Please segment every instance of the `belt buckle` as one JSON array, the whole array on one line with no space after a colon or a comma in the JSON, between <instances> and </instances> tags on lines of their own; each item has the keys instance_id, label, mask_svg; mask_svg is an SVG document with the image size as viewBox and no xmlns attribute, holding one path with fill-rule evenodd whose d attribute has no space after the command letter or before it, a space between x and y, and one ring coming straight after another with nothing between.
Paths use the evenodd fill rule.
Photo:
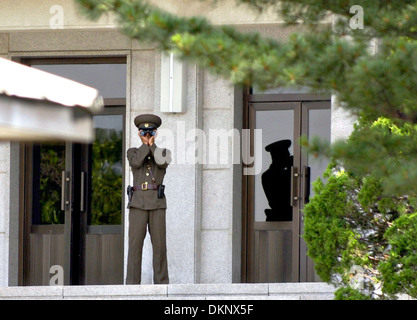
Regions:
<instances>
[{"instance_id":1,"label":"belt buckle","mask_svg":"<svg viewBox=\"0 0 417 320\"><path fill-rule=\"evenodd\" d=\"M141 188L143 191L148 190L148 182L145 182L141 184Z\"/></svg>"}]
</instances>

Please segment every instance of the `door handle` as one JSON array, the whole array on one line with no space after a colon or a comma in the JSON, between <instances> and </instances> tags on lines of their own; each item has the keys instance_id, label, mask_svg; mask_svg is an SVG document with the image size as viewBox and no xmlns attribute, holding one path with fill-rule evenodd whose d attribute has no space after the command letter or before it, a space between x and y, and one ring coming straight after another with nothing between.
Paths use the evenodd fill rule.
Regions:
<instances>
[{"instance_id":1,"label":"door handle","mask_svg":"<svg viewBox=\"0 0 417 320\"><path fill-rule=\"evenodd\" d=\"M66 205L69 205L69 201L67 198L67 186L70 180L70 179L65 171L62 171L62 175L61 190L61 209L63 212L66 208Z\"/></svg>"},{"instance_id":2,"label":"door handle","mask_svg":"<svg viewBox=\"0 0 417 320\"><path fill-rule=\"evenodd\" d=\"M290 198L290 202L291 206L295 206L297 200L298 201L299 200L298 191L298 183L299 177L298 168L296 167L291 167L291 175Z\"/></svg>"},{"instance_id":3,"label":"door handle","mask_svg":"<svg viewBox=\"0 0 417 320\"><path fill-rule=\"evenodd\" d=\"M80 211L85 211L85 172L83 171L81 172L81 176L80 185L81 183L80 190Z\"/></svg>"},{"instance_id":4,"label":"door handle","mask_svg":"<svg viewBox=\"0 0 417 320\"><path fill-rule=\"evenodd\" d=\"M311 168L307 166L304 166L303 170L304 180L304 202L305 204L309 202L310 192L310 178Z\"/></svg>"}]
</instances>

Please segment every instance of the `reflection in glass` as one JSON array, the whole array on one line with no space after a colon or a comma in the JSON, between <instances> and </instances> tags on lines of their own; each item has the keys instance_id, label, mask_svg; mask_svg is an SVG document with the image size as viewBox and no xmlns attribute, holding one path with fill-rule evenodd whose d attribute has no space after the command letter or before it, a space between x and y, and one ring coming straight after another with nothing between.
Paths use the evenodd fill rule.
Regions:
<instances>
[{"instance_id":1,"label":"reflection in glass","mask_svg":"<svg viewBox=\"0 0 417 320\"><path fill-rule=\"evenodd\" d=\"M33 182L32 219L32 224L63 224L65 215L63 210L61 210L62 171L65 170L65 143L46 144L36 145L33 148Z\"/></svg>"},{"instance_id":2,"label":"reflection in glass","mask_svg":"<svg viewBox=\"0 0 417 320\"><path fill-rule=\"evenodd\" d=\"M40 64L34 64L32 67L73 80L97 89L103 98L126 98L126 64L48 64L44 65Z\"/></svg>"},{"instance_id":3,"label":"reflection in glass","mask_svg":"<svg viewBox=\"0 0 417 320\"><path fill-rule=\"evenodd\" d=\"M293 164L293 155L292 157L289 151L289 147L291 146L291 140L286 139L274 142L265 147L265 150L270 153L272 160L270 167L262 175L262 185L270 207L270 209L265 209L266 221L292 221L292 207L290 201L291 175L291 167Z\"/></svg>"},{"instance_id":4,"label":"reflection in glass","mask_svg":"<svg viewBox=\"0 0 417 320\"><path fill-rule=\"evenodd\" d=\"M330 142L331 122L331 109L313 109L309 111L309 122L308 135L309 139L316 137L320 138L322 140ZM317 178L322 176L322 174L326 169L328 165L328 159L320 157L316 158L311 156L308 154L308 166L311 167L310 188L310 198L315 194L312 189L312 185L317 179Z\"/></svg>"},{"instance_id":5,"label":"reflection in glass","mask_svg":"<svg viewBox=\"0 0 417 320\"><path fill-rule=\"evenodd\" d=\"M112 225L121 223L122 197L122 153L123 147L122 143L123 139L123 115L101 115L94 117L94 125L96 138L92 146L92 171L91 182L92 188L91 195L91 214L89 218L89 224L94 225Z\"/></svg>"},{"instance_id":6,"label":"reflection in glass","mask_svg":"<svg viewBox=\"0 0 417 320\"><path fill-rule=\"evenodd\" d=\"M262 129L262 173L255 176L254 186L255 188L255 222L274 221L283 221L292 219L292 208L289 215L290 195L291 189L286 176L290 175L292 159L294 135L294 110L260 110L256 112L256 129Z\"/></svg>"}]
</instances>

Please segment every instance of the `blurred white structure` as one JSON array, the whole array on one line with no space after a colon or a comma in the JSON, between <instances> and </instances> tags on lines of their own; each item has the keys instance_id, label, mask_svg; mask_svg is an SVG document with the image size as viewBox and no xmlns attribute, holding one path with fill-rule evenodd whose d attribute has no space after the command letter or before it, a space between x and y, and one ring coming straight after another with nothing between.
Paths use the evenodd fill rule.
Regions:
<instances>
[{"instance_id":1,"label":"blurred white structure","mask_svg":"<svg viewBox=\"0 0 417 320\"><path fill-rule=\"evenodd\" d=\"M27 141L38 140L65 140L81 142L90 142L93 138L93 130L91 114L100 110L103 106L103 101L97 90L73 81L2 58L0 58L0 140L20 140Z\"/></svg>"}]
</instances>

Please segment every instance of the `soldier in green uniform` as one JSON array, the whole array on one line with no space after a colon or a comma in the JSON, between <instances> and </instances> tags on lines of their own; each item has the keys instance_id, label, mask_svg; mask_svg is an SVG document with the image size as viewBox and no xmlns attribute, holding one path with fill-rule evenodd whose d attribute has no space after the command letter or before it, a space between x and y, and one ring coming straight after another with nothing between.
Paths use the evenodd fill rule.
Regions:
<instances>
[{"instance_id":1,"label":"soldier in green uniform","mask_svg":"<svg viewBox=\"0 0 417 320\"><path fill-rule=\"evenodd\" d=\"M161 119L157 116L152 114L144 114L136 117L134 121L139 130L139 134L142 144L139 148L130 148L127 152L127 156L133 175L134 186L130 189L131 193L128 206L129 210L129 243L127 273L126 284L140 284L141 280L142 249L148 226L151 239L153 251L153 260L154 284L165 284L169 283L167 260L166 239L166 201L163 182L167 167L171 161L171 155L169 149L162 149L157 147L155 140L157 129L162 123Z\"/></svg>"}]
</instances>

